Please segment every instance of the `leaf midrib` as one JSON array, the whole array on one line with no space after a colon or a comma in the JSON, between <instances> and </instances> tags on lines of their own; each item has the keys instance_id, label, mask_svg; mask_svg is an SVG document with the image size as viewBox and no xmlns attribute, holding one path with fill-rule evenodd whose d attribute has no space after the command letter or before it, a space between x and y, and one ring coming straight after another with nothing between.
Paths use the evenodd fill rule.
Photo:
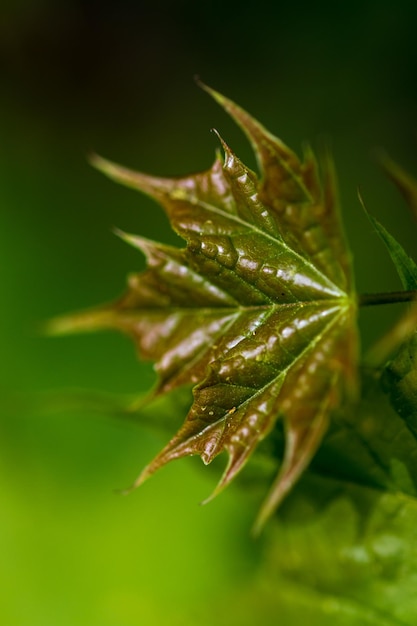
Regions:
<instances>
[{"instance_id":1,"label":"leaf midrib","mask_svg":"<svg viewBox=\"0 0 417 626\"><path fill-rule=\"evenodd\" d=\"M280 309L301 309L307 306L315 305L319 308L327 309L330 308L338 308L343 311L353 305L353 300L346 295L344 297L329 299L316 299L286 303L270 303L259 305L214 306L208 307L177 306L168 307L164 306L158 307L143 307L137 310L133 309L131 311L127 309L117 311L117 319L129 318L137 315L143 316L143 311L151 313L159 314L168 310L168 314L179 313L184 315L203 314L210 314L217 313L226 315L230 315L234 312L239 313L267 310L276 311Z\"/></svg>"},{"instance_id":2,"label":"leaf midrib","mask_svg":"<svg viewBox=\"0 0 417 626\"><path fill-rule=\"evenodd\" d=\"M240 404L237 408L239 410L246 405L251 402L257 397L263 393L281 377L285 378L292 367L294 367L299 361L302 358L315 348L318 343L322 340L325 335L338 321L342 312L340 309L337 315L331 318L323 330L315 336L313 340L309 342L305 348L282 370L262 387L258 389L248 398ZM227 418L228 414L227 412L217 420L210 424L196 435L190 438L190 440L200 437L203 433L207 432L214 427L222 423Z\"/></svg>"},{"instance_id":3,"label":"leaf midrib","mask_svg":"<svg viewBox=\"0 0 417 626\"><path fill-rule=\"evenodd\" d=\"M189 197L189 202L202 208L228 219L230 219L241 225L273 242L275 246L278 244L286 249L289 254L299 260L303 266L307 267L314 273L319 276L323 284L334 291L341 297L347 294L332 281L319 269L305 257L289 246L282 237L275 237L259 228L259 227L244 220L237 215L225 211L207 202L199 200L196 203L194 198Z\"/></svg>"}]
</instances>

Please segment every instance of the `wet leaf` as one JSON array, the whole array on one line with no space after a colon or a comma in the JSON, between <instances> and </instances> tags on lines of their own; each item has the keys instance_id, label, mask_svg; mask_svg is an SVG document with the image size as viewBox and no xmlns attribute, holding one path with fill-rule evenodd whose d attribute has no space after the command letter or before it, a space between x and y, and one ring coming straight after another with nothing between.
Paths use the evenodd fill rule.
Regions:
<instances>
[{"instance_id":1,"label":"wet leaf","mask_svg":"<svg viewBox=\"0 0 417 626\"><path fill-rule=\"evenodd\" d=\"M92 158L95 166L116 181L146 193L163 206L175 231L186 241L186 248L179 249L127 234L119 234L147 257L147 271L130 276L127 293L117 303L52 323L54 332L115 328L132 336L142 358L155 360L158 379L155 396L187 384L194 385L194 401L182 428L142 473L135 487L168 461L189 455L199 455L207 465L222 451L228 452L229 461L215 494L230 483L278 421L283 421L286 445L282 465L255 525L259 530L310 463L327 429L331 412L343 397L354 394L357 346L356 301L353 290L350 260L340 221L335 178L330 158L324 158L321 178L312 151L307 149L303 161L243 110L219 94L206 88L245 131L257 156L262 178L247 168L219 137L224 155L217 154L213 166L207 171L179 178L162 178L134 172L98 157Z\"/></svg>"}]
</instances>

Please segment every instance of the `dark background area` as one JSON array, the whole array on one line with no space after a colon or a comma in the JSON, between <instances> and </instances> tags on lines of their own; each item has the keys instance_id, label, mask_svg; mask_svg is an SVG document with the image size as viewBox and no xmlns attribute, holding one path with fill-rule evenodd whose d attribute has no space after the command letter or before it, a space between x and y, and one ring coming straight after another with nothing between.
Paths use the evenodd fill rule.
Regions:
<instances>
[{"instance_id":1,"label":"dark background area","mask_svg":"<svg viewBox=\"0 0 417 626\"><path fill-rule=\"evenodd\" d=\"M412 172L417 172L416 130L417 92L417 3L384 1L269 3L91 1L3 0L0 6L0 279L2 297L0 313L1 471L2 513L0 517L0 610L8 626L175 624L212 624L208 609L215 601L225 610L223 624L230 624L226 608L241 585L250 583L261 549L246 539L262 492L248 496L233 488L205 508L196 506L214 487L217 472L203 473L195 459L174 464L126 500L113 495L114 488L127 486L169 436L95 416L88 411L50 411L34 408L33 394L50 390L81 388L124 394L142 393L153 384L152 367L138 363L129 341L114 335L49 339L39 333L40 324L51 316L109 300L122 292L127 272L143 268L141 257L112 234L112 226L164 241L177 242L164 216L150 200L107 181L89 166L86 155L92 150L131 167L157 174L183 174L210 166L218 143L209 130L215 126L244 161L255 168L254 158L241 132L194 82L195 75L243 106L299 153L305 139L315 146L330 139L338 171L343 209L360 291L399 289L398 279L357 200L358 185L370 211L415 255L415 228L400 198L375 164L372 154L380 146ZM365 349L399 313L398 306L363 312L360 320Z\"/></svg>"}]
</instances>

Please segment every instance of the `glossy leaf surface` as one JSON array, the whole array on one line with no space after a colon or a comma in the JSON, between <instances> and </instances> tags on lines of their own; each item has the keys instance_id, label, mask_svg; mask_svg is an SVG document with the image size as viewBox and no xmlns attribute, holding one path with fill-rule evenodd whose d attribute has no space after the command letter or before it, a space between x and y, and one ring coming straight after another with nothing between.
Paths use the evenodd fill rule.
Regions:
<instances>
[{"instance_id":1,"label":"glossy leaf surface","mask_svg":"<svg viewBox=\"0 0 417 626\"><path fill-rule=\"evenodd\" d=\"M143 472L134 485L138 485L166 462L188 455L199 455L206 464L224 450L230 458L216 493L229 483L261 442L281 419L284 425L286 445L283 463L256 523L259 530L305 469L318 447L327 428L331 410L338 406L344 394L354 392L357 344L356 327L356 304L353 292L350 261L339 218L335 178L329 158L324 161L322 180L311 151L307 151L302 163L295 154L234 103L206 88L240 125L253 145L261 172L261 179L246 167L220 138L225 157L217 156L210 170L181 178L161 178L134 172L95 156L94 165L115 180L150 195L163 206L176 232L186 241L186 249L178 249L131 235L121 235L146 255L148 270L130 277L126 295L113 305L55 322L55 331L92 330L102 327L115 328L131 335L142 358L154 360L159 378L155 394L163 394L188 383L194 385L194 401L182 428Z\"/></svg>"}]
</instances>

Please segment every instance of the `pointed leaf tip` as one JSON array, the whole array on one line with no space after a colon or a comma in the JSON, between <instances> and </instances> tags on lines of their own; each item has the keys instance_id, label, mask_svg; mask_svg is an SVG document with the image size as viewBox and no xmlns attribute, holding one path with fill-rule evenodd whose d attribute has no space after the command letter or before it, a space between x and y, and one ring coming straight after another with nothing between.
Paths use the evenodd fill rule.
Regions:
<instances>
[{"instance_id":1,"label":"pointed leaf tip","mask_svg":"<svg viewBox=\"0 0 417 626\"><path fill-rule=\"evenodd\" d=\"M149 248L152 246L153 242L144 238L134 234L128 233L116 227L113 228L113 233L123 241L134 248L139 250L143 253L146 254Z\"/></svg>"},{"instance_id":2,"label":"pointed leaf tip","mask_svg":"<svg viewBox=\"0 0 417 626\"><path fill-rule=\"evenodd\" d=\"M137 189L142 190L142 186L140 182L142 178L141 174L102 157L96 154L95 154L90 157L90 164L96 169L112 180L121 184Z\"/></svg>"},{"instance_id":3,"label":"pointed leaf tip","mask_svg":"<svg viewBox=\"0 0 417 626\"><path fill-rule=\"evenodd\" d=\"M151 477L155 470L151 470L151 464L144 468L138 477L129 487L117 491L122 495L129 495L141 486Z\"/></svg>"},{"instance_id":4,"label":"pointed leaf tip","mask_svg":"<svg viewBox=\"0 0 417 626\"><path fill-rule=\"evenodd\" d=\"M56 317L46 322L44 326L45 333L51 336L56 336L70 334L89 332L93 332L103 328L112 328L117 317L113 309L99 308L97 309L89 310L78 313Z\"/></svg>"},{"instance_id":5,"label":"pointed leaf tip","mask_svg":"<svg viewBox=\"0 0 417 626\"><path fill-rule=\"evenodd\" d=\"M374 229L387 248L388 252L400 278L402 285L405 290L412 291L417 289L417 266L413 259L408 255L402 246L367 209L359 191L358 192L359 199L366 214Z\"/></svg>"}]
</instances>

